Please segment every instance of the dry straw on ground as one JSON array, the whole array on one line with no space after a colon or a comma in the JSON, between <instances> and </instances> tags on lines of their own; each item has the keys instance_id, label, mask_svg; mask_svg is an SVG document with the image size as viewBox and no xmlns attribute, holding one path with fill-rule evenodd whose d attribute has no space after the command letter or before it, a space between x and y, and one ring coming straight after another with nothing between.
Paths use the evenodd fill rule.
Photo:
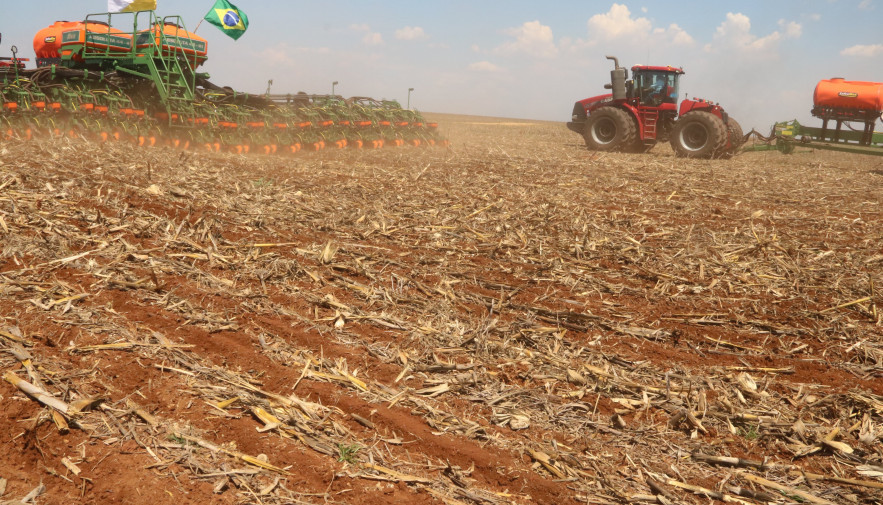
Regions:
<instances>
[{"instance_id":1,"label":"dry straw on ground","mask_svg":"<svg viewBox=\"0 0 883 505\"><path fill-rule=\"evenodd\" d=\"M334 152L293 157L236 156L89 144L76 140L0 144L0 402L5 458L0 464L0 503L301 503L880 503L883 499L883 356L879 309L883 161L825 153L745 154L733 160L684 161L661 145L648 155L590 153L561 125L440 116L453 148Z\"/></svg>"}]
</instances>

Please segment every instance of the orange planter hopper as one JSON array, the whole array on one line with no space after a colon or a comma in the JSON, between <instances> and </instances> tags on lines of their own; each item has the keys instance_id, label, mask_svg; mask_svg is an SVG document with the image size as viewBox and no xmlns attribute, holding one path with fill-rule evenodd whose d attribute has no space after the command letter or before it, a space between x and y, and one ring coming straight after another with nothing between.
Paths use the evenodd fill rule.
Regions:
<instances>
[{"instance_id":1,"label":"orange planter hopper","mask_svg":"<svg viewBox=\"0 0 883 505\"><path fill-rule=\"evenodd\" d=\"M207 58L207 40L172 23L165 23L162 28L158 25L152 29L139 32L136 42L138 49L150 46L152 42L161 47L164 55L184 54L194 69L205 62ZM154 40L151 41L151 34Z\"/></svg>"},{"instance_id":2,"label":"orange planter hopper","mask_svg":"<svg viewBox=\"0 0 883 505\"><path fill-rule=\"evenodd\" d=\"M53 24L37 32L33 42L35 53L38 58L57 58L70 55L84 45L91 52L130 52L132 48L132 39L130 35L101 22L79 22L57 21ZM74 60L83 61L78 55L74 55Z\"/></svg>"},{"instance_id":3,"label":"orange planter hopper","mask_svg":"<svg viewBox=\"0 0 883 505\"><path fill-rule=\"evenodd\" d=\"M814 93L814 106L819 107L852 109L870 111L883 112L883 83L858 81L847 81L841 78L835 78L821 81L817 84Z\"/></svg>"}]
</instances>

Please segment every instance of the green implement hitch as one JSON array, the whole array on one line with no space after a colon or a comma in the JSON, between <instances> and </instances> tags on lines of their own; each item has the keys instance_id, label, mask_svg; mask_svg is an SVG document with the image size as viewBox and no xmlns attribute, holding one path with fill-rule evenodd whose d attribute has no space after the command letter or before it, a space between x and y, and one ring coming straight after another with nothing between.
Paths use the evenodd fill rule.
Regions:
<instances>
[{"instance_id":1,"label":"green implement hitch","mask_svg":"<svg viewBox=\"0 0 883 505\"><path fill-rule=\"evenodd\" d=\"M834 132L822 128L803 126L796 119L791 121L779 122L774 125L769 136L765 136L754 130L745 135L745 143L742 152L751 152L776 150L786 154L791 154L797 151L798 147L812 149L837 151L850 153L883 156L883 133L875 132L871 135L870 144L861 144L864 131L849 130L837 131L835 138L831 138ZM747 142L754 138L754 143Z\"/></svg>"}]
</instances>

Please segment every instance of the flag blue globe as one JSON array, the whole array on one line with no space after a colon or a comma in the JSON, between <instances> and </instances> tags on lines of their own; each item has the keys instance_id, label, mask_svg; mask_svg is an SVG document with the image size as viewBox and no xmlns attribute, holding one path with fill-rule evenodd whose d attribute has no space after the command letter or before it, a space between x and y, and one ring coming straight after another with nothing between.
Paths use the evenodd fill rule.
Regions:
<instances>
[{"instance_id":1,"label":"flag blue globe","mask_svg":"<svg viewBox=\"0 0 883 505\"><path fill-rule=\"evenodd\" d=\"M237 41L246 31L249 23L248 16L234 5L228 0L215 0L215 3L210 11L205 15L203 19L214 25L223 31L227 35Z\"/></svg>"},{"instance_id":2,"label":"flag blue globe","mask_svg":"<svg viewBox=\"0 0 883 505\"><path fill-rule=\"evenodd\" d=\"M240 21L240 19L237 13L233 11L227 11L224 16L223 21L225 25L230 27L234 27L238 25Z\"/></svg>"}]
</instances>

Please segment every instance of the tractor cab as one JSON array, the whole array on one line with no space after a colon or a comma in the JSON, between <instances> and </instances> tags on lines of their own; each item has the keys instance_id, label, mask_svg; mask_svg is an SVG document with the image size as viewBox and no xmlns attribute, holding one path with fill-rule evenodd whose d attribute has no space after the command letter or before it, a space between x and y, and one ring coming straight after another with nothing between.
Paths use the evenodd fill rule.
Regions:
<instances>
[{"instance_id":1,"label":"tractor cab","mask_svg":"<svg viewBox=\"0 0 883 505\"><path fill-rule=\"evenodd\" d=\"M637 99L639 104L644 106L675 110L678 97L678 86L679 76L685 73L681 68L669 67L637 65L632 67L631 96Z\"/></svg>"}]
</instances>

